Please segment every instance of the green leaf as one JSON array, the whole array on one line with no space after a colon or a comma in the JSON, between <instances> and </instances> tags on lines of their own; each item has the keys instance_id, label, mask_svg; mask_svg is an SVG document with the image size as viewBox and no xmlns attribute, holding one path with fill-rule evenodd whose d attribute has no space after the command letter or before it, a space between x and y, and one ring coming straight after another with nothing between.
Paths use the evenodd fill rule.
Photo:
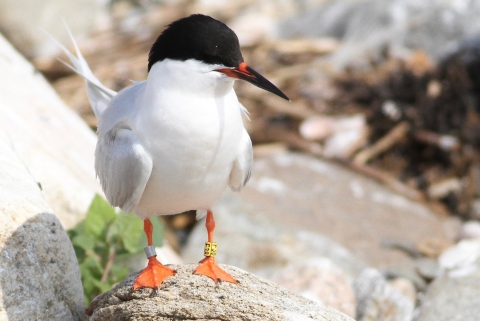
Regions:
<instances>
[{"instance_id":1,"label":"green leaf","mask_svg":"<svg viewBox=\"0 0 480 321\"><path fill-rule=\"evenodd\" d=\"M109 282L101 283L99 280L93 279L92 282L99 291L100 292L106 292L110 290L112 286L113 285Z\"/></svg>"},{"instance_id":2,"label":"green leaf","mask_svg":"<svg viewBox=\"0 0 480 321\"><path fill-rule=\"evenodd\" d=\"M72 238L76 236L77 235L86 233L84 231L84 220L83 220L77 224L74 228L67 231L67 233L70 239L74 239Z\"/></svg>"},{"instance_id":3,"label":"green leaf","mask_svg":"<svg viewBox=\"0 0 480 321\"><path fill-rule=\"evenodd\" d=\"M80 264L85 258L85 251L81 248L77 246L74 246L75 255L76 255L78 263Z\"/></svg>"},{"instance_id":4,"label":"green leaf","mask_svg":"<svg viewBox=\"0 0 480 321\"><path fill-rule=\"evenodd\" d=\"M140 252L147 243L143 230L143 221L134 215L126 216L122 213L117 215L116 211L104 200L100 196L96 195L91 204L85 219L67 232L74 247L80 267L85 298L88 305L95 296L111 289L114 284L121 282L131 271L121 262L129 259L133 255ZM161 246L163 239L163 226L156 216L151 219L153 226L153 241L155 246ZM109 260L112 256L116 250L114 261L104 282L100 282Z\"/></svg>"},{"instance_id":5,"label":"green leaf","mask_svg":"<svg viewBox=\"0 0 480 321\"><path fill-rule=\"evenodd\" d=\"M96 244L96 240L93 236L85 234L79 234L72 238L72 244L79 247L85 251L93 250Z\"/></svg>"},{"instance_id":6,"label":"green leaf","mask_svg":"<svg viewBox=\"0 0 480 321\"><path fill-rule=\"evenodd\" d=\"M123 247L120 251L121 253L123 249L130 253L136 253L141 252L144 246L142 237L143 233L143 221L137 217L133 215L124 215L120 213L113 222L108 229L106 236L107 243L108 242L117 244L117 241L121 243Z\"/></svg>"},{"instance_id":7,"label":"green leaf","mask_svg":"<svg viewBox=\"0 0 480 321\"><path fill-rule=\"evenodd\" d=\"M84 295L87 306L99 292L97 287L94 281L95 279L90 273L88 270L84 272L82 270L82 283L84 291Z\"/></svg>"},{"instance_id":8,"label":"green leaf","mask_svg":"<svg viewBox=\"0 0 480 321\"><path fill-rule=\"evenodd\" d=\"M128 268L125 266L113 265L111 269L109 280L111 281L112 285L120 282L125 278L128 276L129 272Z\"/></svg>"},{"instance_id":9,"label":"green leaf","mask_svg":"<svg viewBox=\"0 0 480 321\"><path fill-rule=\"evenodd\" d=\"M133 254L138 253L142 251L144 246L143 243L143 237L144 233L143 228L143 221L137 217L133 215L123 216L121 220L125 223L124 228L122 232L122 243L124 248L129 252Z\"/></svg>"},{"instance_id":10,"label":"green leaf","mask_svg":"<svg viewBox=\"0 0 480 321\"><path fill-rule=\"evenodd\" d=\"M92 256L88 256L80 265L80 268L82 276L82 278L87 277L95 278L100 279L103 273L103 269L99 261L96 257Z\"/></svg>"},{"instance_id":11,"label":"green leaf","mask_svg":"<svg viewBox=\"0 0 480 321\"><path fill-rule=\"evenodd\" d=\"M119 221L119 218L124 215L120 214L119 214L108 227L106 232L105 237L106 242L112 244L116 244L118 239L121 238L124 227L122 225L123 222Z\"/></svg>"},{"instance_id":12,"label":"green leaf","mask_svg":"<svg viewBox=\"0 0 480 321\"><path fill-rule=\"evenodd\" d=\"M97 194L94 198L87 213L85 220L85 233L89 234L96 237L100 237L104 234L108 224L112 222L117 216L115 211L102 197Z\"/></svg>"},{"instance_id":13,"label":"green leaf","mask_svg":"<svg viewBox=\"0 0 480 321\"><path fill-rule=\"evenodd\" d=\"M152 234L153 239L153 243L156 247L160 247L163 245L164 231L164 227L162 223L158 217L152 217L151 220L153 227L153 236Z\"/></svg>"}]
</instances>

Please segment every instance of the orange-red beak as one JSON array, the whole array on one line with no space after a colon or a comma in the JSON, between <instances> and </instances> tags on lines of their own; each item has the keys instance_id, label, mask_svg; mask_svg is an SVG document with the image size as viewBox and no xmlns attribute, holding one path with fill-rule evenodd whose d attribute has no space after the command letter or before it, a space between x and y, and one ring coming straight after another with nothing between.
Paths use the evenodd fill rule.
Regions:
<instances>
[{"instance_id":1,"label":"orange-red beak","mask_svg":"<svg viewBox=\"0 0 480 321\"><path fill-rule=\"evenodd\" d=\"M289 100L289 98L279 89L264 77L254 70L248 66L245 62L241 62L236 68L225 68L217 69L216 71L223 73L228 76L234 78L244 80L260 88L270 92L284 99Z\"/></svg>"}]
</instances>

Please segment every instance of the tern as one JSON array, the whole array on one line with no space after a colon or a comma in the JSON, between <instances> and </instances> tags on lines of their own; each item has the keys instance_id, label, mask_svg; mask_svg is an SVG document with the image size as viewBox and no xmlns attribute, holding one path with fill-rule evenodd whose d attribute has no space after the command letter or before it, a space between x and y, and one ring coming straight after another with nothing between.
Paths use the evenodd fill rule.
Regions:
<instances>
[{"instance_id":1,"label":"tern","mask_svg":"<svg viewBox=\"0 0 480 321\"><path fill-rule=\"evenodd\" d=\"M289 101L287 96L274 85L244 62L236 34L222 22L206 15L194 14L171 23L159 36L151 48L148 58L148 75L147 80L136 82L117 93L105 87L93 74L69 31L76 53L76 57L57 41L72 63L69 67L85 79L89 101L98 120L98 140L95 152L95 170L107 199L112 206L121 208L125 213L134 213L143 220L148 245L145 249L149 264L139 275L133 285L134 290L141 288L159 288L162 282L177 272L157 261L152 241L153 228L150 218L160 215L170 215L196 209L198 220L206 215L207 240L203 258L193 273L210 277L216 283L222 281L237 283L234 278L217 265L215 258L217 244L212 241L215 223L211 208L228 186L239 192L250 178L253 161L252 142L243 124L242 116L246 111L239 101L233 88L235 79L241 79Z\"/></svg>"}]
</instances>

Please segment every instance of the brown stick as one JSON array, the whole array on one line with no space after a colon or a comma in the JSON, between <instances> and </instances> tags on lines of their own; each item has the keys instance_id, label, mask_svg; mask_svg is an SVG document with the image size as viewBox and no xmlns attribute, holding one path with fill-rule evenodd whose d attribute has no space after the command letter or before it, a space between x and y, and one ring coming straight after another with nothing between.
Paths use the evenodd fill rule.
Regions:
<instances>
[{"instance_id":1,"label":"brown stick","mask_svg":"<svg viewBox=\"0 0 480 321\"><path fill-rule=\"evenodd\" d=\"M113 265L118 249L119 244L119 240L118 240L116 245L115 245L114 249L109 258L104 271L101 278L100 283L104 283L106 280Z\"/></svg>"},{"instance_id":2,"label":"brown stick","mask_svg":"<svg viewBox=\"0 0 480 321\"><path fill-rule=\"evenodd\" d=\"M367 163L372 159L383 153L389 149L393 146L399 141L404 138L410 129L410 125L406 122L402 122L397 125L391 130L383 137L372 145L366 148L361 151L354 157L353 162L358 165L363 165Z\"/></svg>"},{"instance_id":3,"label":"brown stick","mask_svg":"<svg viewBox=\"0 0 480 321\"><path fill-rule=\"evenodd\" d=\"M395 178L395 177L385 172L369 166L361 164L351 163L343 163L351 169L382 183L390 188L394 191L404 196L409 199L417 201L425 201L426 197L424 193L403 183Z\"/></svg>"},{"instance_id":4,"label":"brown stick","mask_svg":"<svg viewBox=\"0 0 480 321\"><path fill-rule=\"evenodd\" d=\"M276 112L290 116L302 120L314 116L318 115L318 113L314 111L306 105L299 102L293 103L289 102L285 100L278 99L278 98L271 95L263 95L259 98L263 104L270 109Z\"/></svg>"},{"instance_id":5,"label":"brown stick","mask_svg":"<svg viewBox=\"0 0 480 321\"><path fill-rule=\"evenodd\" d=\"M419 141L427 144L436 146L446 151L455 151L461 149L461 144L458 138L454 136L450 135L444 135L429 131L421 129L413 132L413 138Z\"/></svg>"}]
</instances>

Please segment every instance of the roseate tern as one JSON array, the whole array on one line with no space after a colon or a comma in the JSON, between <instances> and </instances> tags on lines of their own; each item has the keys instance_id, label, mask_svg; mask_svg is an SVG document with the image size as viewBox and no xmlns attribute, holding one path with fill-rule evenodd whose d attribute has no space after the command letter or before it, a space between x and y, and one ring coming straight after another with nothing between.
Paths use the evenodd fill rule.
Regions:
<instances>
[{"instance_id":1,"label":"roseate tern","mask_svg":"<svg viewBox=\"0 0 480 321\"><path fill-rule=\"evenodd\" d=\"M238 191L246 184L251 174L253 160L251 140L242 122L242 114L247 112L237 99L233 86L235 79L241 79L288 100L287 96L269 81L247 65L242 56L238 39L234 32L223 23L208 16L195 14L172 23L161 33L150 50L148 62L148 78L144 81L137 82L117 93L105 87L93 74L70 33L76 52L76 57L60 44L72 63L71 68L85 79L89 101L98 120L98 139L95 155L95 169L106 197L112 206L119 207L126 213L133 212L143 220L148 243L145 249L148 259L148 265L139 275L134 284L134 289L145 287L158 288L165 278L175 275L175 271L159 262L153 246L151 217L159 215L169 215L191 210L197 210L197 219L207 215L206 222L208 237L205 247L205 256L193 273L209 276L215 281L238 282L215 263L216 245L212 240L215 224L211 208L228 186Z\"/></svg>"}]
</instances>

